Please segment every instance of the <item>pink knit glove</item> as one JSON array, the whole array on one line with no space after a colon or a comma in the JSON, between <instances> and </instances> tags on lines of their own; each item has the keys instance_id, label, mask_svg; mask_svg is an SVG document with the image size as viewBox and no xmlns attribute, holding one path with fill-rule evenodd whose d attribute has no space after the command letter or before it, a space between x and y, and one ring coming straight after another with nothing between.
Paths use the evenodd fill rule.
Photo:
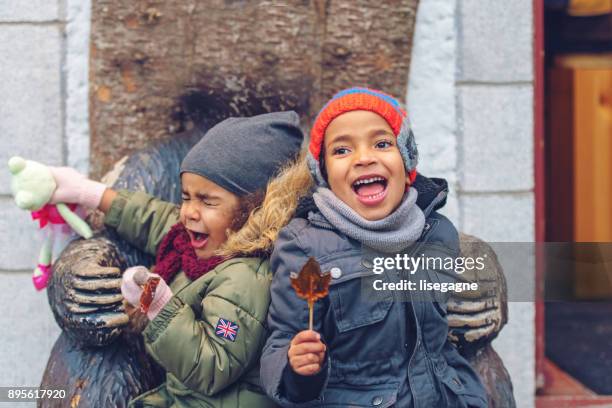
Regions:
<instances>
[{"instance_id":1,"label":"pink knit glove","mask_svg":"<svg viewBox=\"0 0 612 408\"><path fill-rule=\"evenodd\" d=\"M49 168L55 180L57 186L51 199L51 204L62 203L75 203L85 207L95 209L100 203L105 190L107 188L105 184L91 180L73 168L69 167L50 167Z\"/></svg>"},{"instance_id":2,"label":"pink knit glove","mask_svg":"<svg viewBox=\"0 0 612 408\"><path fill-rule=\"evenodd\" d=\"M126 301L138 309L140 306L140 298L143 291L142 286L152 277L159 277L159 275L151 273L145 266L135 266L127 269L123 275L121 287L121 291ZM148 320L153 320L170 299L173 295L171 289L161 277L160 281L155 291L155 295L147 313Z\"/></svg>"}]
</instances>

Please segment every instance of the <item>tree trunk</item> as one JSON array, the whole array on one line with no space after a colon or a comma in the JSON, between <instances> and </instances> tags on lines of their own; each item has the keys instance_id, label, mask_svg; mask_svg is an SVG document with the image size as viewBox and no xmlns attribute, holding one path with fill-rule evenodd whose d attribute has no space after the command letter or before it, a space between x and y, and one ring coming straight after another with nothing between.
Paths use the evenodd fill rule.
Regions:
<instances>
[{"instance_id":1,"label":"tree trunk","mask_svg":"<svg viewBox=\"0 0 612 408\"><path fill-rule=\"evenodd\" d=\"M306 130L324 101L340 89L351 86L367 86L377 88L401 98L406 92L415 19L418 0L388 0L384 2L361 0L304 0L300 1L192 0L99 0L92 3L91 83L90 110L93 175L98 177L109 169L120 157L146 145L152 140L163 138L190 127L193 121L205 120L218 121L230 115L249 115L281 109L293 109L300 112Z\"/></svg>"}]
</instances>

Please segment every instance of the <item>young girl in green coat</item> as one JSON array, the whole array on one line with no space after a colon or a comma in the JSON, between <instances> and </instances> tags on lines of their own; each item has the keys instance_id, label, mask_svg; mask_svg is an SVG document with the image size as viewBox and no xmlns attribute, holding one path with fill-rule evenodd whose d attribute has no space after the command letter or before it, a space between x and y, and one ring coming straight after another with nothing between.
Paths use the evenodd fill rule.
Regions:
<instances>
[{"instance_id":1,"label":"young girl in green coat","mask_svg":"<svg viewBox=\"0 0 612 408\"><path fill-rule=\"evenodd\" d=\"M141 266L128 269L123 275L122 292L126 301L135 307L139 307L143 283L152 276L162 277L146 315L150 321L143 332L147 352L167 371L166 383L130 401L130 407L185 407L196 406L233 407L261 407L274 406L261 389L259 377L259 357L267 335L265 327L271 278L267 255L279 229L288 222L295 207L284 208L273 216L263 216L256 209L262 205L269 207L270 201L282 200L288 193L277 187L287 184L282 179L296 180L295 173L304 172L294 166L279 175L280 168L298 154L303 137L296 112L280 112L245 118L230 118L213 127L187 155L181 165L182 203L179 208L141 192L113 191L100 183L87 179L71 168L51 168L58 186L52 202L72 202L104 211L106 225L116 230L124 238L157 258L153 273ZM302 177L305 185L310 182L309 177ZM265 195L267 183L275 176Z\"/></svg>"}]
</instances>

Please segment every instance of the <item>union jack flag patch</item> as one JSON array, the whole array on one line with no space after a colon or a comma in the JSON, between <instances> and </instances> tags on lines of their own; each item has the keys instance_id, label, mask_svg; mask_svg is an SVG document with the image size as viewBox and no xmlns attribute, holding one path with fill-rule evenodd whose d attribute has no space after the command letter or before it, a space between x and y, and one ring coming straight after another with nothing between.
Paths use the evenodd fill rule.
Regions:
<instances>
[{"instance_id":1,"label":"union jack flag patch","mask_svg":"<svg viewBox=\"0 0 612 408\"><path fill-rule=\"evenodd\" d=\"M216 336L223 338L228 339L233 342L235 341L239 328L239 326L233 322L226 320L220 317L216 327Z\"/></svg>"}]
</instances>

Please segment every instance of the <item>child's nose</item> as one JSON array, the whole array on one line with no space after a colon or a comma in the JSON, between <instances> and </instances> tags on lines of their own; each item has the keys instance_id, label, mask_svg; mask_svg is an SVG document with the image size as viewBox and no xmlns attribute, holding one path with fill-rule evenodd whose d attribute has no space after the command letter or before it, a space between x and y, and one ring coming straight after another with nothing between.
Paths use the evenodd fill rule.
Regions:
<instances>
[{"instance_id":1,"label":"child's nose","mask_svg":"<svg viewBox=\"0 0 612 408\"><path fill-rule=\"evenodd\" d=\"M355 156L356 160L355 164L357 165L364 166L370 165L376 162L376 157L374 153L368 149L358 149Z\"/></svg>"},{"instance_id":2,"label":"child's nose","mask_svg":"<svg viewBox=\"0 0 612 408\"><path fill-rule=\"evenodd\" d=\"M185 209L185 214L188 219L192 220L196 220L196 221L200 219L200 215L199 211L196 207L195 205L189 204L188 204Z\"/></svg>"}]
</instances>

